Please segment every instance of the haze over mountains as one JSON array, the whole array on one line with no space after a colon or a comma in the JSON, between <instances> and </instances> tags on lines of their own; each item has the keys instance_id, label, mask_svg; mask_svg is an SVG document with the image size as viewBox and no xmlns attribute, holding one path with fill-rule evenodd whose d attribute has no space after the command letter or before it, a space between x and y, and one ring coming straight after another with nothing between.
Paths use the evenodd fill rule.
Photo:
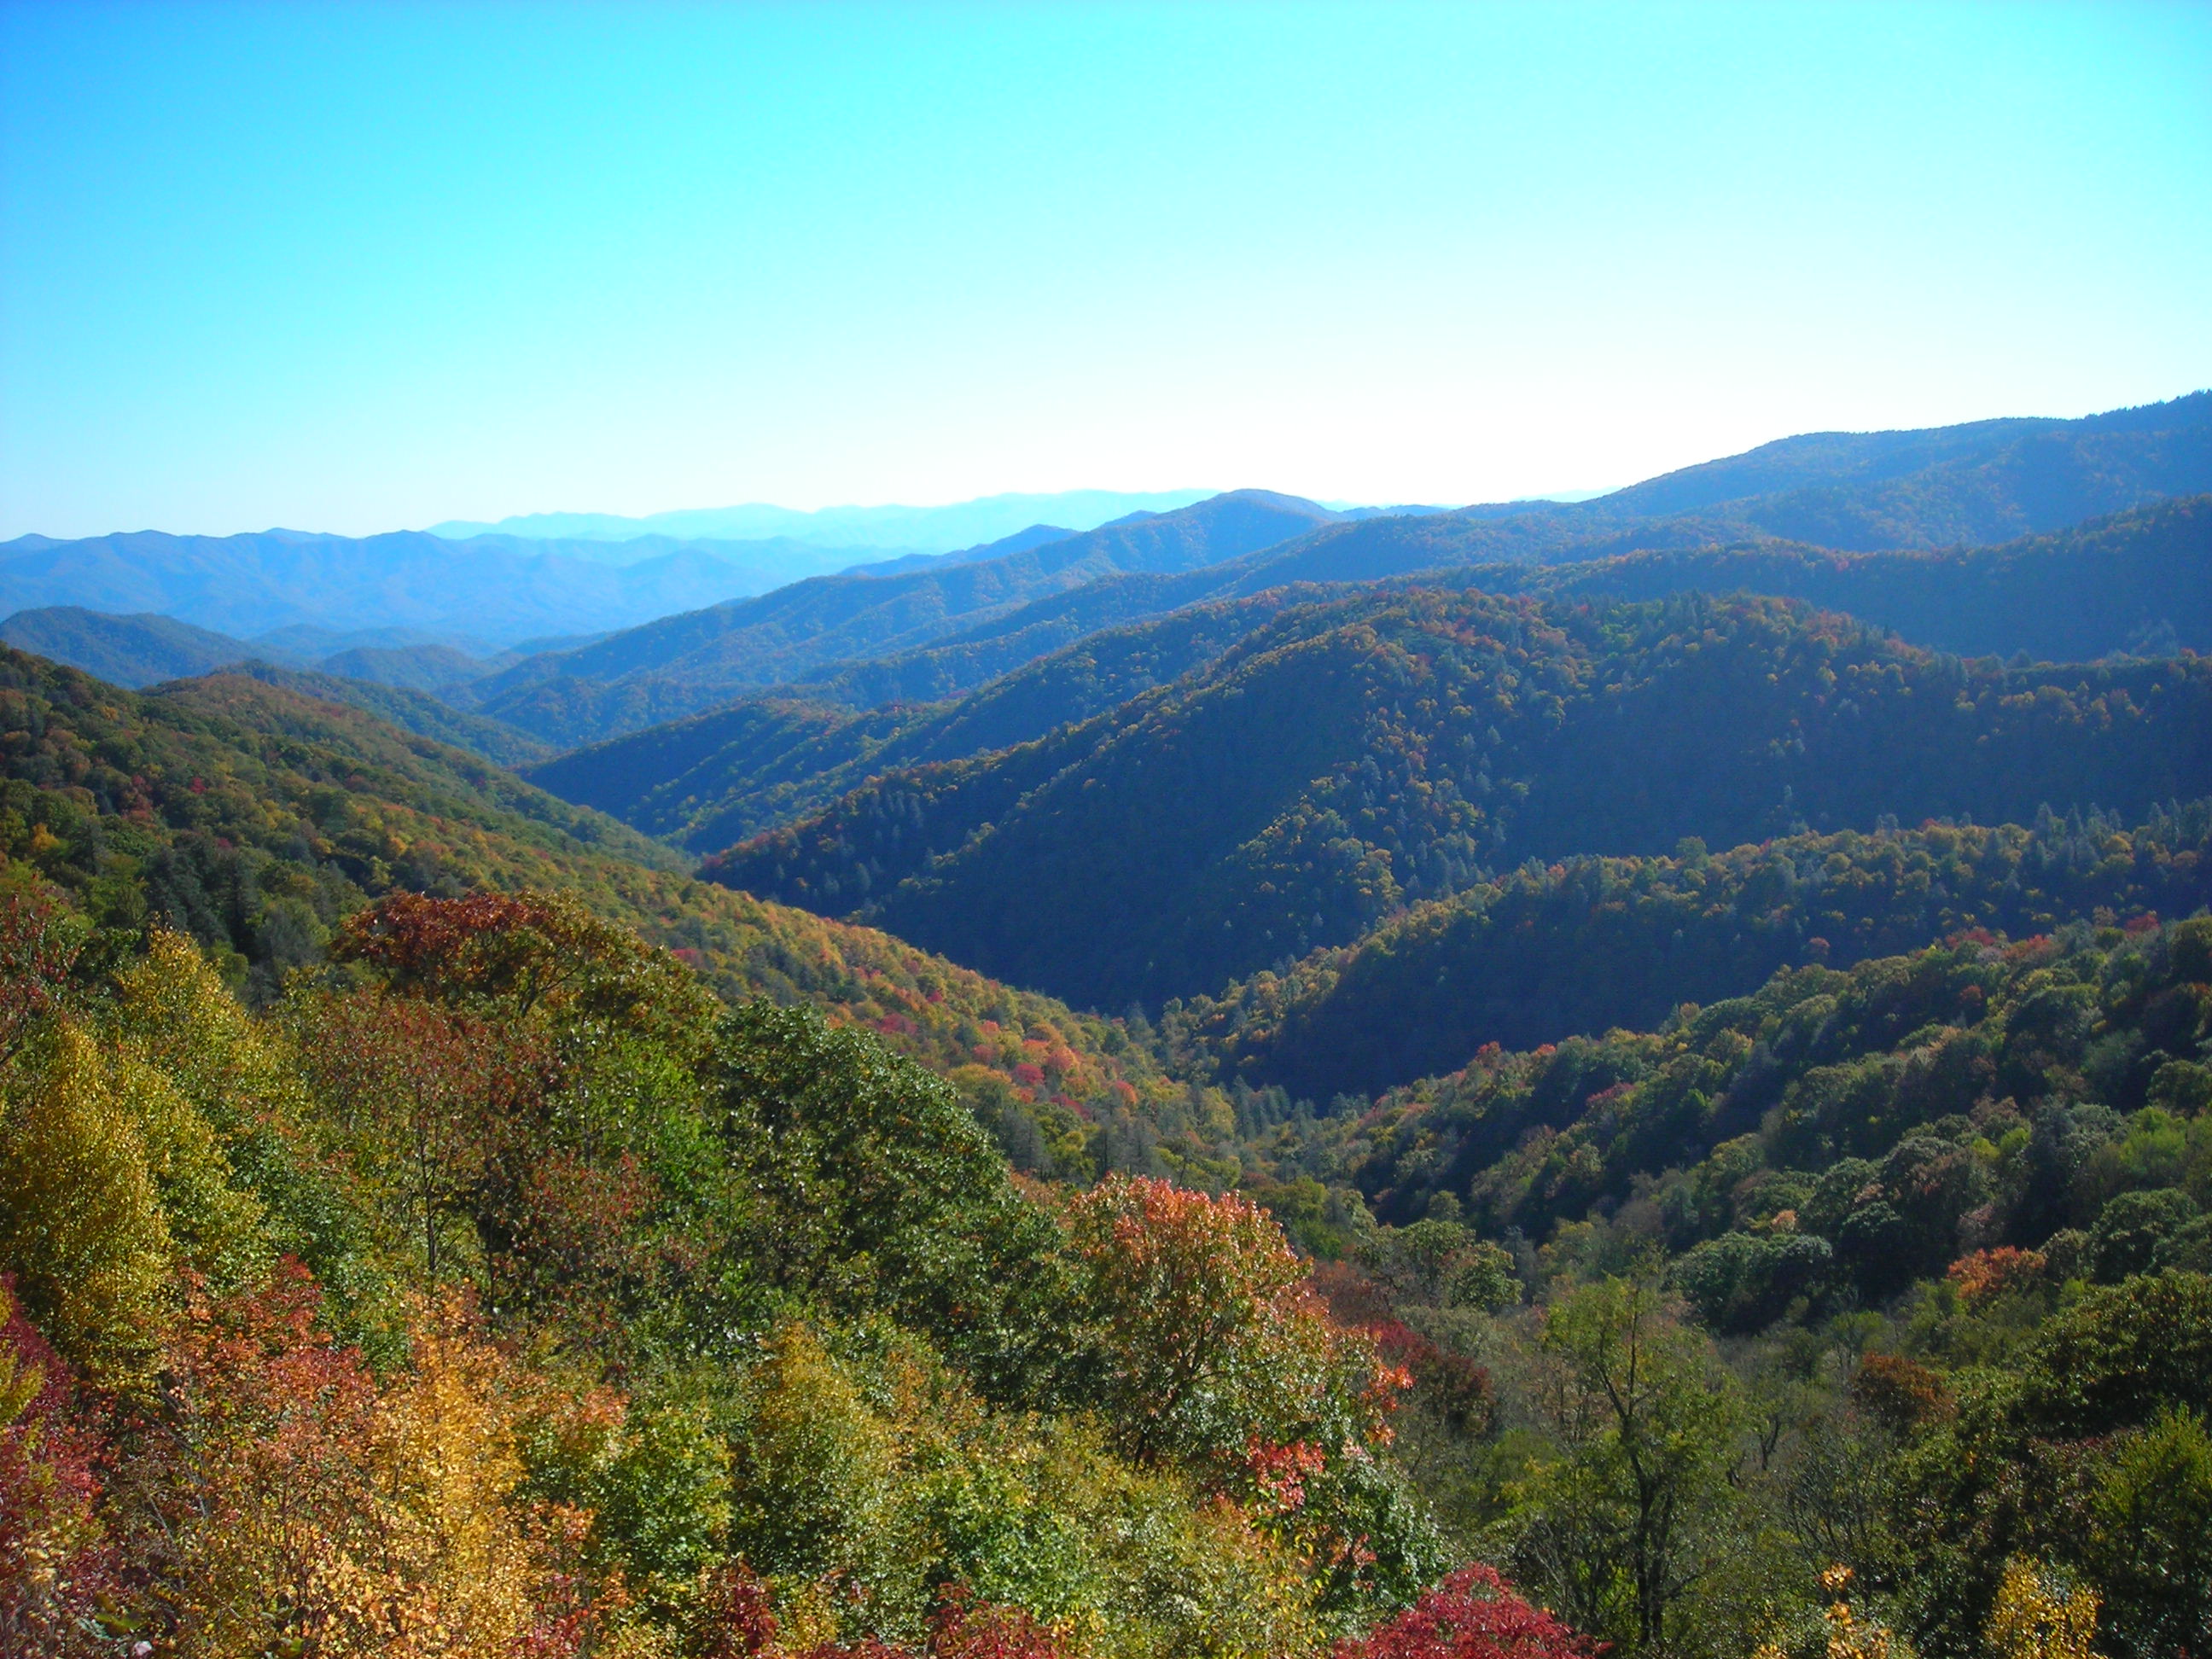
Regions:
<instances>
[{"instance_id":1,"label":"haze over mountains","mask_svg":"<svg viewBox=\"0 0 2212 1659\"><path fill-rule=\"evenodd\" d=\"M685 509L634 518L600 514L541 513L514 516L492 523L453 520L431 526L428 533L456 540L493 533L533 538L628 542L641 537L663 536L684 539L757 540L776 538L831 550L860 544L908 552L945 552L1004 538L1027 526L1042 522L1086 529L1135 512L1166 512L1206 498L1216 491L1185 489L1158 493L1078 490L1046 494L1006 494L940 507L836 507L809 512L758 503L720 508Z\"/></svg>"},{"instance_id":2,"label":"haze over mountains","mask_svg":"<svg viewBox=\"0 0 2212 1659\"><path fill-rule=\"evenodd\" d=\"M208 629L247 637L290 625L348 632L394 627L461 637L489 652L536 636L606 631L833 571L957 551L1035 526L1048 508L1056 537L1164 501L1181 504L1196 491L1163 496L1086 491L933 509L851 509L811 516L775 508L732 509L750 532L668 532L652 524L594 518L574 534L539 524L530 536L488 528L349 538L283 530L226 537L181 536L151 531L63 541L31 534L0 545L0 613L68 605L117 613L159 612ZM879 516L890 538L871 541L857 527ZM963 538L957 532L968 522L989 527L990 535ZM661 519L720 520L717 514L675 514ZM785 534L773 527L787 521L802 534Z\"/></svg>"}]
</instances>

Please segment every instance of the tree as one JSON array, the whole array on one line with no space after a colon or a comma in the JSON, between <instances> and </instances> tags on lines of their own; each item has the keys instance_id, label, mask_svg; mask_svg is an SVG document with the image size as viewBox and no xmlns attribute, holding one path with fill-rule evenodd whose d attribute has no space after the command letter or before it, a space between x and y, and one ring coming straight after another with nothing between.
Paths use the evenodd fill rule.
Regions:
<instances>
[{"instance_id":1,"label":"tree","mask_svg":"<svg viewBox=\"0 0 2212 1659\"><path fill-rule=\"evenodd\" d=\"M2130 1656L2212 1652L2212 1437L2195 1413L2169 1407L2147 1428L2124 1440L2100 1475L2090 1499L2087 1560L2104 1597L2106 1622L2119 1651Z\"/></svg>"},{"instance_id":2,"label":"tree","mask_svg":"<svg viewBox=\"0 0 2212 1659\"><path fill-rule=\"evenodd\" d=\"M1067 1211L1074 1279L1070 1386L1076 1401L1100 1408L1132 1456L1191 1471L1206 1486L1249 1504L1320 1569L1325 1611L1395 1605L1416 1592L1443 1563L1428 1516L1375 1455L1391 1437L1387 1419L1412 1379L1403 1369L1382 1363L1371 1335L1335 1327L1307 1280L1306 1267L1265 1210L1232 1194L1216 1198L1153 1178L1115 1177L1072 1200Z\"/></svg>"},{"instance_id":3,"label":"tree","mask_svg":"<svg viewBox=\"0 0 2212 1659\"><path fill-rule=\"evenodd\" d=\"M94 1634L99 1605L113 1595L118 1560L95 1511L100 1487L96 1470L109 1449L92 1427L70 1412L71 1379L63 1361L22 1316L3 1279L0 1279L0 1653L46 1655L63 1659L112 1650Z\"/></svg>"},{"instance_id":4,"label":"tree","mask_svg":"<svg viewBox=\"0 0 2212 1659\"><path fill-rule=\"evenodd\" d=\"M110 1090L100 1053L85 1032L64 1021L11 1063L0 1127L0 1267L13 1273L27 1310L66 1358L100 1387L134 1390L147 1386L171 1309L170 1273L175 1249L143 1140L127 1106Z\"/></svg>"},{"instance_id":5,"label":"tree","mask_svg":"<svg viewBox=\"0 0 2212 1659\"><path fill-rule=\"evenodd\" d=\"M7 1060L36 1021L58 1007L60 992L80 949L82 931L70 914L35 892L15 891L0 896L0 1064Z\"/></svg>"},{"instance_id":6,"label":"tree","mask_svg":"<svg viewBox=\"0 0 2212 1659\"><path fill-rule=\"evenodd\" d=\"M599 919L570 894L480 892L450 900L399 891L348 918L335 955L374 967L392 988L411 995L452 1003L507 1002L524 1016L539 1011L611 1020L665 1038L697 1042L709 1030L716 1006L712 994L669 953L649 947L630 930Z\"/></svg>"},{"instance_id":7,"label":"tree","mask_svg":"<svg viewBox=\"0 0 2212 1659\"><path fill-rule=\"evenodd\" d=\"M449 1267L451 1223L477 1220L471 1201L504 1139L507 1121L538 1078L538 1055L527 1031L427 1002L371 992L322 1001L317 1008L313 1041L304 1046L319 1089L347 1118L365 1162L397 1195L421 1249L428 1277L434 1283Z\"/></svg>"},{"instance_id":8,"label":"tree","mask_svg":"<svg viewBox=\"0 0 2212 1659\"><path fill-rule=\"evenodd\" d=\"M1589 1642L1547 1612L1533 1607L1488 1566L1473 1563L1457 1570L1411 1607L1360 1638L1340 1642L1334 1650L1334 1659L1586 1659L1592 1650Z\"/></svg>"},{"instance_id":9,"label":"tree","mask_svg":"<svg viewBox=\"0 0 2212 1659\"><path fill-rule=\"evenodd\" d=\"M2014 1557L2005 1564L1996 1604L1985 1633L1986 1649L1997 1659L2096 1659L2092 1647L2100 1598L2087 1587L2063 1585L2036 1563Z\"/></svg>"},{"instance_id":10,"label":"tree","mask_svg":"<svg viewBox=\"0 0 2212 1659\"><path fill-rule=\"evenodd\" d=\"M178 1651L202 1653L313 1653L331 1659L502 1659L521 1651L561 1659L577 1652L592 1618L569 1558L589 1516L524 1504L515 1431L519 1382L507 1361L477 1334L461 1302L417 1303L408 1322L409 1364L381 1383L356 1350L338 1346L319 1326L317 1288L295 1263L259 1293L192 1307L167 1357L168 1385L125 1475L138 1534L131 1541Z\"/></svg>"},{"instance_id":11,"label":"tree","mask_svg":"<svg viewBox=\"0 0 2212 1659\"><path fill-rule=\"evenodd\" d=\"M1151 1177L1114 1177L1074 1199L1068 1206L1069 1243L1078 1276L1077 1392L1109 1412L1139 1461L1170 1460L1216 1473L1243 1461L1252 1443L1278 1446L1308 1441L1334 1447L1377 1433L1397 1384L1381 1372L1370 1340L1334 1328L1306 1285L1307 1269L1267 1211L1232 1194L1216 1198Z\"/></svg>"},{"instance_id":12,"label":"tree","mask_svg":"<svg viewBox=\"0 0 2212 1659\"><path fill-rule=\"evenodd\" d=\"M1516 1554L1578 1625L1642 1653L1668 1649L1672 1607L1716 1563L1741 1411L1736 1389L1701 1336L1682 1325L1648 1279L1612 1279L1570 1291L1544 1313L1534 1402L1553 1444L1533 1480Z\"/></svg>"}]
</instances>

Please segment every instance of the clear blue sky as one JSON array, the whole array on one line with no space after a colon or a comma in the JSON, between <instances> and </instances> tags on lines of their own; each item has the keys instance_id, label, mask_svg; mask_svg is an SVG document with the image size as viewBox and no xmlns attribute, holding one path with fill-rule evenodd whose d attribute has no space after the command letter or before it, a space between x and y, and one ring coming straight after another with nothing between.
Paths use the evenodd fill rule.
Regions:
<instances>
[{"instance_id":1,"label":"clear blue sky","mask_svg":"<svg viewBox=\"0 0 2212 1659\"><path fill-rule=\"evenodd\" d=\"M360 532L536 510L648 511L735 502L943 501L1009 489L1264 486L1334 499L1466 501L1612 485L1797 430L1930 424L2006 413L2075 414L2212 385L2212 7L2177 5L1318 6L98 5L0 3L0 534L307 527Z\"/></svg>"}]
</instances>

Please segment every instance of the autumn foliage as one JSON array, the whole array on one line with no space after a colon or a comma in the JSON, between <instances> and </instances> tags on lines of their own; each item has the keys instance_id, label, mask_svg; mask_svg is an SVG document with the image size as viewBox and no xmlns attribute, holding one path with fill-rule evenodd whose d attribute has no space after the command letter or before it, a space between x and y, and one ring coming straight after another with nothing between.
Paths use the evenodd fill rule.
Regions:
<instances>
[{"instance_id":1,"label":"autumn foliage","mask_svg":"<svg viewBox=\"0 0 2212 1659\"><path fill-rule=\"evenodd\" d=\"M400 895L347 920L329 969L297 975L264 1015L248 1014L189 941L159 929L101 975L71 977L46 912L15 911L19 957L47 963L0 1068L0 1266L9 1288L0 1343L0 1632L14 1651L157 1654L537 1659L604 1653L647 1659L1029 1659L1186 1652L1309 1654L1407 1601L1441 1565L1434 1535L1388 1457L1403 1370L1329 1316L1276 1222L1248 1200L1125 1177L1080 1192L1017 1181L960 1097L866 1035L798 1010L714 1006L685 969L558 898L491 893L455 901ZM1073 1052L1042 1042L1044 1067L1068 1071Z\"/></svg>"},{"instance_id":2,"label":"autumn foliage","mask_svg":"<svg viewBox=\"0 0 2212 1659\"><path fill-rule=\"evenodd\" d=\"M1364 1637L1338 1644L1334 1659L1590 1659L1592 1646L1547 1612L1534 1607L1513 1592L1493 1569L1475 1564L1457 1570L1407 1609L1380 1625Z\"/></svg>"}]
</instances>

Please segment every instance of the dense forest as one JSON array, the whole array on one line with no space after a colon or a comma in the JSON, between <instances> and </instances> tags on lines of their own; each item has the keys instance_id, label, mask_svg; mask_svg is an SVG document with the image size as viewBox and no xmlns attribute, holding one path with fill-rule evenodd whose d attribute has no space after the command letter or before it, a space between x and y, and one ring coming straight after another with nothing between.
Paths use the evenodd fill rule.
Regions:
<instances>
[{"instance_id":1,"label":"dense forest","mask_svg":"<svg viewBox=\"0 0 2212 1659\"><path fill-rule=\"evenodd\" d=\"M545 653L489 677L468 690L473 708L549 741L572 744L603 738L708 709L748 690L776 684L847 660L916 649L1035 601L1125 572L1175 573L1220 563L1286 540L1342 516L1309 501L1258 490L1240 489L1168 514L1136 516L1078 536L986 560L902 574L819 577L752 599L662 618L570 652Z\"/></svg>"},{"instance_id":2,"label":"dense forest","mask_svg":"<svg viewBox=\"0 0 2212 1659\"><path fill-rule=\"evenodd\" d=\"M1282 1086L1306 1099L1375 1093L1421 1076L1454 1070L1486 1044L1524 1048L1570 1036L1655 1025L1679 1004L1746 994L1780 969L1812 963L1840 968L1976 928L2025 938L2100 917L2191 915L2212 902L2212 802L2197 800L2130 829L2094 812L2063 817L2045 809L2029 825L1946 826L1783 837L1710 854L1696 842L1660 858L1577 858L1548 866L1532 865L1388 921L1350 946L1312 953L1280 975L1266 970L1213 996L1170 1005L1162 1029L1182 1071Z\"/></svg>"},{"instance_id":3,"label":"dense forest","mask_svg":"<svg viewBox=\"0 0 2212 1659\"><path fill-rule=\"evenodd\" d=\"M794 686L792 694L745 699L715 712L571 751L526 771L530 780L558 796L605 811L650 835L702 854L722 850L755 833L806 816L884 771L975 755L1044 737L1059 726L1085 720L1211 661L1283 610L1314 599L1317 591L1287 587L1243 600L1188 605L1155 621L1104 631L997 676L962 698L844 708L834 702L839 685Z\"/></svg>"},{"instance_id":4,"label":"dense forest","mask_svg":"<svg viewBox=\"0 0 2212 1659\"><path fill-rule=\"evenodd\" d=\"M1228 599L1208 599L1218 575L1120 576L1027 605L938 645L836 666L714 711L573 750L526 772L544 788L694 852L709 853L807 816L880 773L1029 741L1206 665L1286 607L1359 596L1356 586L1289 585ZM1753 592L1801 599L1890 627L1909 643L1961 653L2075 661L2116 654L2156 656L2212 644L2212 588L2198 577L2212 544L2206 497L2192 497L1997 548L1853 556L1784 544L1431 573L1416 585L1530 594L1554 604ZM337 688L316 692L362 703L410 728L515 765L532 741L483 719L456 714L434 726L412 702L387 708Z\"/></svg>"},{"instance_id":5,"label":"dense forest","mask_svg":"<svg viewBox=\"0 0 2212 1659\"><path fill-rule=\"evenodd\" d=\"M1849 555L1788 543L1638 554L1530 569L1486 568L1466 578L1486 588L1537 592L1559 598L1652 599L1686 590L1757 592L1799 598L1893 630L1913 644L1961 654L2076 662L2124 653L2148 657L2212 647L2212 587L2202 577L2212 551L2212 496L2191 495L1998 546Z\"/></svg>"},{"instance_id":6,"label":"dense forest","mask_svg":"<svg viewBox=\"0 0 2212 1659\"><path fill-rule=\"evenodd\" d=\"M962 1652L1249 1652L1307 1650L1409 1602L1444 1566L1439 1537L1386 1455L1389 1413L1408 1382L1366 1333L1330 1321L1279 1231L1248 1203L1127 1180L1066 1195L1023 1191L953 1092L866 1035L759 1001L724 1011L682 964L566 902L517 896L388 898L348 918L330 964L252 1017L184 938L155 929L142 955L84 969L82 927L18 878L0 915L9 959L0 1246L12 1300L0 1346L0 1630L12 1651L377 1654L733 1653L891 1643Z\"/></svg>"},{"instance_id":7,"label":"dense forest","mask_svg":"<svg viewBox=\"0 0 2212 1659\"><path fill-rule=\"evenodd\" d=\"M1792 439L1586 502L1343 514L1262 492L784 589L465 677L458 653L394 641L303 667L217 664L224 642L159 618L46 612L16 631L149 682L137 690L0 645L0 1659L2202 1659L2212 1651L2212 695L2206 395L2106 416Z\"/></svg>"},{"instance_id":8,"label":"dense forest","mask_svg":"<svg viewBox=\"0 0 2212 1659\"><path fill-rule=\"evenodd\" d=\"M957 1094L866 1032L759 1000L726 1009L678 960L554 896L388 896L347 915L324 959L252 1013L191 940L155 925L121 950L21 861L0 866L0 950L6 951L0 1235L10 1308L0 1337L0 1627L15 1651L370 1654L1206 1654L1387 1656L1749 1653L2042 1654L2055 1628L2119 1659L2195 1651L2211 1631L2212 1073L2204 1069L2212 922L2071 929L2014 945L1981 935L1852 969L1790 969L1754 995L1675 1012L1660 1029L1504 1054L1345 1114L1252 1125L1249 1185L1324 1253L1317 1266L1248 1199L1134 1176L1051 1187L1015 1178ZM1298 1189L1328 1183L1340 1224L1297 1228Z\"/></svg>"},{"instance_id":9,"label":"dense forest","mask_svg":"<svg viewBox=\"0 0 2212 1659\"><path fill-rule=\"evenodd\" d=\"M1182 1092L1114 1024L1013 989L870 930L848 927L686 878L669 852L608 820L558 801L471 757L398 731L364 714L238 676L183 683L155 695L133 694L19 653L0 655L0 850L58 886L104 938L131 939L151 920L194 938L233 989L255 1006L274 995L288 972L320 964L343 919L374 898L402 890L453 896L485 889L562 890L676 954L725 998L809 1003L946 1073L991 1111L1020 1106L1049 1119L1061 1156L1084 1161L1083 1147L1145 1102Z\"/></svg>"},{"instance_id":10,"label":"dense forest","mask_svg":"<svg viewBox=\"0 0 2212 1659\"><path fill-rule=\"evenodd\" d=\"M1207 665L1101 716L998 754L882 775L816 817L709 859L702 873L759 895L867 921L997 975L1102 1008L1215 992L1229 981L1355 939L1411 902L1448 896L1534 857L1667 853L1690 836L1716 846L1898 820L2028 821L2043 806L2103 805L2139 818L2155 802L2192 797L2212 770L2212 677L2199 659L2021 668L1917 651L1854 622L1771 600L1684 596L1644 605L1565 605L1462 591L1380 592L1286 611Z\"/></svg>"},{"instance_id":11,"label":"dense forest","mask_svg":"<svg viewBox=\"0 0 2212 1659\"><path fill-rule=\"evenodd\" d=\"M1379 1215L1410 1223L1375 1249L1474 1251L1474 1236L1503 1240L1524 1286L1604 1286L1552 1293L1534 1334L1540 1354L1564 1310L1592 1295L1650 1321L1650 1429L1664 1454L1675 1528L1650 1565L1686 1608L1711 1596L1758 1605L1758 1581L1784 1559L1753 1540L1818 1540L1924 1654L2002 1650L2001 1608L2023 1561L2041 1561L2070 1583L2106 1654L2200 1652L2212 1625L2212 1073L2203 1064L2212 990L2212 921L2073 927L2012 944L1979 933L1851 969L1787 969L1753 995L1677 1009L1661 1027L1511 1053L1488 1047L1462 1071L1390 1093L1358 1114L1303 1124L1304 1166L1355 1185ZM1454 1480L1469 1525L1491 1528L1528 1582L1552 1584L1584 1628L1631 1631L1649 1609L1606 1606L1611 1583L1578 1589L1551 1533L1516 1533L1513 1512L1544 1452L1508 1426L1486 1455L1440 1455L1431 1490ZM1553 1377L1479 1318L1455 1325L1447 1285L1415 1328L1467 1331L1522 1391L1512 1415L1540 1426L1555 1409ZM1727 1425L1759 1441L1757 1455L1729 1466ZM1685 1317L1721 1345L1682 1335Z\"/></svg>"}]
</instances>

